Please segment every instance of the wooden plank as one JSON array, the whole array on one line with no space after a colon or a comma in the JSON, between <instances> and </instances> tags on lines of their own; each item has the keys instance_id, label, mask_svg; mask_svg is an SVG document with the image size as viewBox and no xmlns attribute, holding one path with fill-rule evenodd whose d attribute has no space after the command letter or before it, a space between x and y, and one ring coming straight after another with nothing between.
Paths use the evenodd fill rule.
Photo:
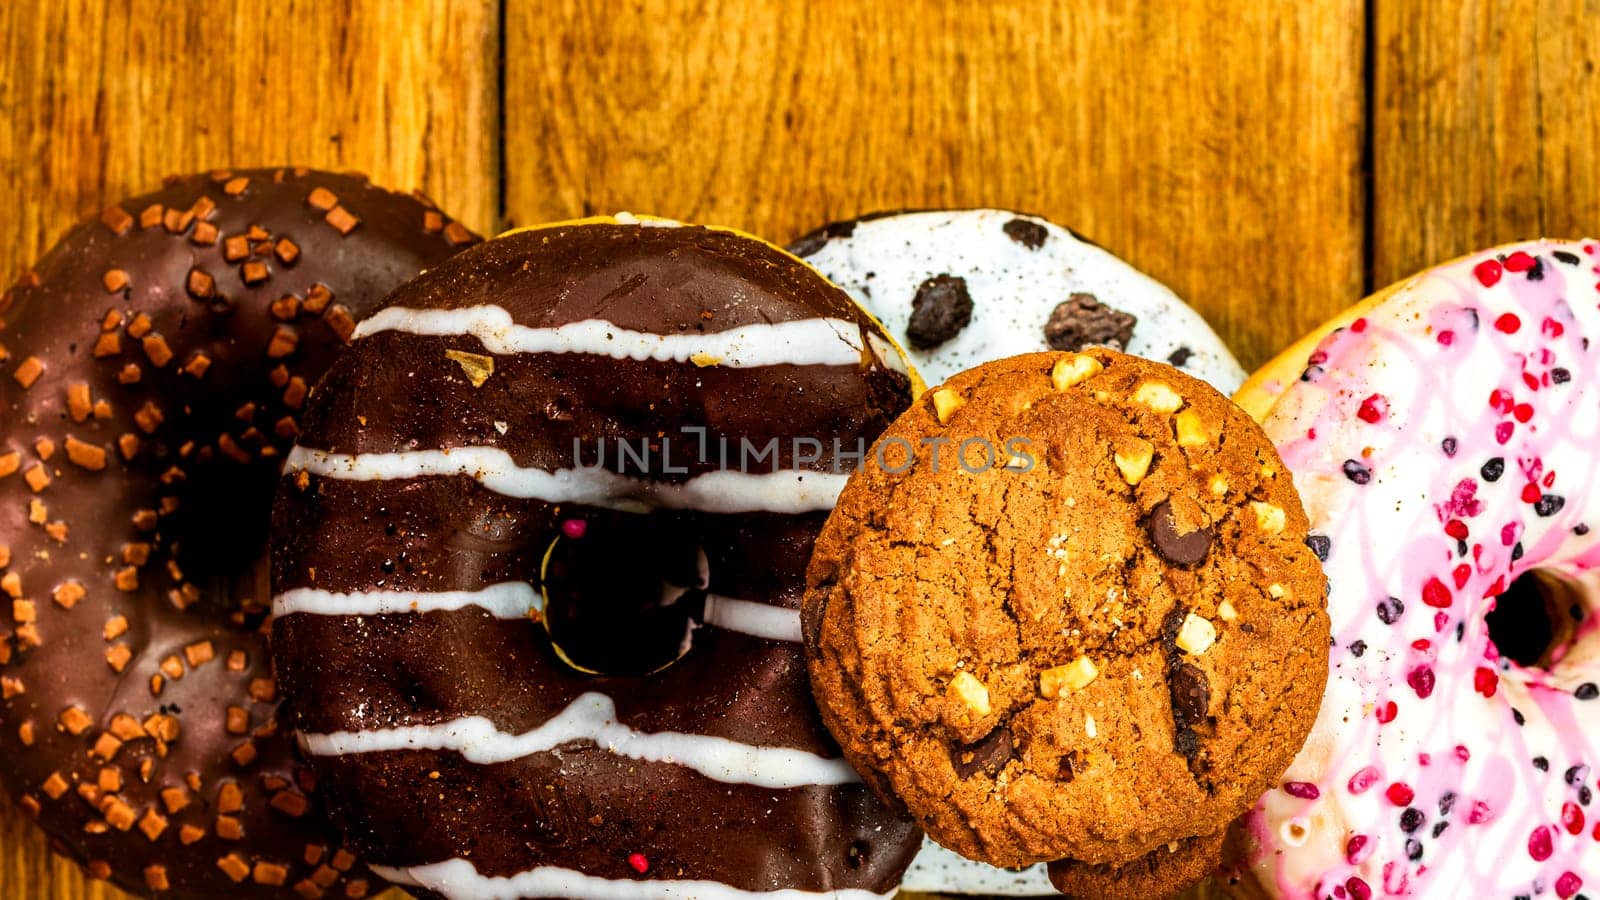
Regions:
<instances>
[{"instance_id":1,"label":"wooden plank","mask_svg":"<svg viewBox=\"0 0 1600 900\"><path fill-rule=\"evenodd\" d=\"M364 171L380 183L403 189L420 187L473 228L493 230L496 224L498 160L498 7L494 0L428 0L411 4L376 0L299 2L281 9L248 2L190 3L173 0L7 0L0 8L0 110L0 205L9 212L0 236L0 277L14 276L80 216L96 212L118 197L153 188L166 174L211 168L288 163Z\"/></svg>"},{"instance_id":2,"label":"wooden plank","mask_svg":"<svg viewBox=\"0 0 1600 900\"><path fill-rule=\"evenodd\" d=\"M0 207L8 211L0 236L0 283L7 284L80 216L96 212L119 197L155 187L164 174L209 168L288 163L365 171L380 183L399 188L420 187L475 229L496 228L498 196L498 4L493 0L298 2L287 5L137 0L3 0L0 8ZM43 838L7 805L0 813L0 896L76 900L122 896L47 853Z\"/></svg>"},{"instance_id":3,"label":"wooden plank","mask_svg":"<svg viewBox=\"0 0 1600 900\"><path fill-rule=\"evenodd\" d=\"M1600 121L1593 104L1600 91L1600 7L1590 0L1440 0L1428 3L1376 3L1374 89L1374 283L1380 286L1457 255L1505 242L1542 236L1577 237L1600 233Z\"/></svg>"},{"instance_id":4,"label":"wooden plank","mask_svg":"<svg viewBox=\"0 0 1600 900\"><path fill-rule=\"evenodd\" d=\"M926 0L880 3L653 0L605 8L580 0L508 0L506 11L506 197L509 217L522 224L621 208L734 226L785 241L825 221L881 208L1000 205L1042 213L1078 229L1167 283L1200 307L1249 365L1358 297L1362 283L1363 11L1360 0L1284 4L1269 0L1177 4L1099 0L957 4Z\"/></svg>"}]
</instances>

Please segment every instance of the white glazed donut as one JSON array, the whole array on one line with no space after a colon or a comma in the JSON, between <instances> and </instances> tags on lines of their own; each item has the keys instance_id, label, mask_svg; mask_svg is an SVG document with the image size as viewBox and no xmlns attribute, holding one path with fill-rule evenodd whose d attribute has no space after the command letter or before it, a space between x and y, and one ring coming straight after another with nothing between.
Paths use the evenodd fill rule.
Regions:
<instances>
[{"instance_id":1,"label":"white glazed donut","mask_svg":"<svg viewBox=\"0 0 1600 900\"><path fill-rule=\"evenodd\" d=\"M878 214L825 226L794 242L791 248L873 313L907 349L915 367L930 385L989 360L1049 349L1078 350L1086 343L1099 343L1174 365L1229 394L1243 381L1244 371L1204 320L1170 290L1103 249L1044 219L1003 210L984 209ZM1016 896L1056 895L1043 864L1015 872L972 862L928 841L905 875L904 890ZM1056 323L1054 345L1046 336L1053 318ZM966 323L961 314L953 306L967 307ZM950 335L929 347L929 339Z\"/></svg>"},{"instance_id":2,"label":"white glazed donut","mask_svg":"<svg viewBox=\"0 0 1600 900\"><path fill-rule=\"evenodd\" d=\"M1245 373L1204 319L1170 290L1098 246L1047 220L1004 210L980 209L876 214L823 227L794 242L791 248L870 310L907 347L912 361L929 384L938 384L955 373L998 358L1052 349L1076 350L1091 342L1173 365L1229 394L1242 382ZM969 301L970 321L931 347L917 333L935 339L951 329L913 328L919 292L927 303L950 303L963 289ZM1054 317L1054 343L1045 334Z\"/></svg>"},{"instance_id":3,"label":"white glazed donut","mask_svg":"<svg viewBox=\"0 0 1600 900\"><path fill-rule=\"evenodd\" d=\"M1600 888L1600 806L1592 805L1600 756L1600 681L1593 570L1600 560L1600 492L1593 489L1600 435L1600 296L1600 249L1595 242L1538 241L1486 251L1433 269L1376 296L1289 351L1250 380L1237 399L1260 416L1293 472L1329 575L1333 633L1330 680L1313 734L1284 779L1244 822L1256 880L1271 895L1296 898L1441 897L1569 897ZM1498 615L1493 636L1487 615L1517 578L1531 572L1567 583L1540 593L1552 610L1554 642L1512 659Z\"/></svg>"}]
</instances>

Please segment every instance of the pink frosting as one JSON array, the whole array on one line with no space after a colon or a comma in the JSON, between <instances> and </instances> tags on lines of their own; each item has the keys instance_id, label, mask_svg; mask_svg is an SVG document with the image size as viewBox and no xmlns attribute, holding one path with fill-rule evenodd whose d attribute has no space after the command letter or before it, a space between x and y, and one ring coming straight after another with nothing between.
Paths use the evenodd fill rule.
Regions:
<instances>
[{"instance_id":1,"label":"pink frosting","mask_svg":"<svg viewBox=\"0 0 1600 900\"><path fill-rule=\"evenodd\" d=\"M1327 337L1308 360L1303 378L1286 386L1265 425L1292 470L1313 522L1314 546L1325 547L1333 637L1328 690L1311 736L1277 790L1269 792L1246 818L1256 877L1269 892L1292 898L1443 897L1570 897L1584 891L1600 897L1600 690L1600 618L1586 614L1549 669L1520 666L1498 654L1484 618L1511 579L1533 569L1575 581L1579 608L1588 612L1600 575L1600 493L1591 485L1600 459L1600 247L1594 242L1541 241L1502 248L1423 273L1363 318Z\"/></svg>"}]
</instances>

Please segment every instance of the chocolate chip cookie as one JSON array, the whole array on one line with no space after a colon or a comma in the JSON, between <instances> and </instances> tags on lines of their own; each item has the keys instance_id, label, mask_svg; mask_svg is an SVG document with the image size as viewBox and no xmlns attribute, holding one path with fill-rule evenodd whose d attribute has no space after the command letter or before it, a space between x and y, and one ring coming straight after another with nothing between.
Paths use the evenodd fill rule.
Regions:
<instances>
[{"instance_id":1,"label":"chocolate chip cookie","mask_svg":"<svg viewBox=\"0 0 1600 900\"><path fill-rule=\"evenodd\" d=\"M1250 418L1209 386L1170 367L1108 350L1033 354L988 363L929 391L886 431L847 486L815 547L803 607L803 631L811 680L825 721L854 766L885 800L910 812L934 839L967 857L1002 867L1074 859L1074 878L1123 877L1116 869L1175 843L1216 834L1272 784L1296 753L1316 714L1326 675L1329 634L1324 581L1297 493L1274 448Z\"/></svg>"}]
</instances>

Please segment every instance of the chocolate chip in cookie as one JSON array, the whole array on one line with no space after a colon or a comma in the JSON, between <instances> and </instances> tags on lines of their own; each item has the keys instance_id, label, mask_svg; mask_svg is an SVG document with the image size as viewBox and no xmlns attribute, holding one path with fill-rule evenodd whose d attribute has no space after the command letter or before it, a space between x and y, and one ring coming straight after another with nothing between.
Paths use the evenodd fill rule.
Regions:
<instances>
[{"instance_id":1,"label":"chocolate chip in cookie","mask_svg":"<svg viewBox=\"0 0 1600 900\"><path fill-rule=\"evenodd\" d=\"M1092 294L1077 292L1055 307L1044 327L1044 335L1047 343L1052 349L1075 352L1094 345L1105 346L1117 350L1125 349L1132 335L1137 319L1133 315L1104 305Z\"/></svg>"},{"instance_id":2,"label":"chocolate chip in cookie","mask_svg":"<svg viewBox=\"0 0 1600 900\"><path fill-rule=\"evenodd\" d=\"M1187 728L1204 721L1209 707L1210 691L1205 672L1190 662L1180 662L1173 666L1169 678L1169 687L1175 722L1180 729Z\"/></svg>"},{"instance_id":3,"label":"chocolate chip in cookie","mask_svg":"<svg viewBox=\"0 0 1600 900\"><path fill-rule=\"evenodd\" d=\"M1147 521L1147 529L1151 540L1158 554L1168 562L1182 566L1194 566L1204 561L1212 542L1212 533L1204 527L1188 531L1181 531L1175 521L1172 505L1169 500L1163 500L1154 507Z\"/></svg>"},{"instance_id":4,"label":"chocolate chip in cookie","mask_svg":"<svg viewBox=\"0 0 1600 900\"><path fill-rule=\"evenodd\" d=\"M912 311L906 331L907 340L913 348L921 350L931 349L953 338L970 323L973 310L973 303L964 278L943 274L925 280L918 288L912 302Z\"/></svg>"},{"instance_id":5,"label":"chocolate chip in cookie","mask_svg":"<svg viewBox=\"0 0 1600 900\"><path fill-rule=\"evenodd\" d=\"M992 776L1000 771L1013 756L1013 737L1009 728L1003 725L973 744L952 744L951 759L958 777L966 778L983 771Z\"/></svg>"}]
</instances>

